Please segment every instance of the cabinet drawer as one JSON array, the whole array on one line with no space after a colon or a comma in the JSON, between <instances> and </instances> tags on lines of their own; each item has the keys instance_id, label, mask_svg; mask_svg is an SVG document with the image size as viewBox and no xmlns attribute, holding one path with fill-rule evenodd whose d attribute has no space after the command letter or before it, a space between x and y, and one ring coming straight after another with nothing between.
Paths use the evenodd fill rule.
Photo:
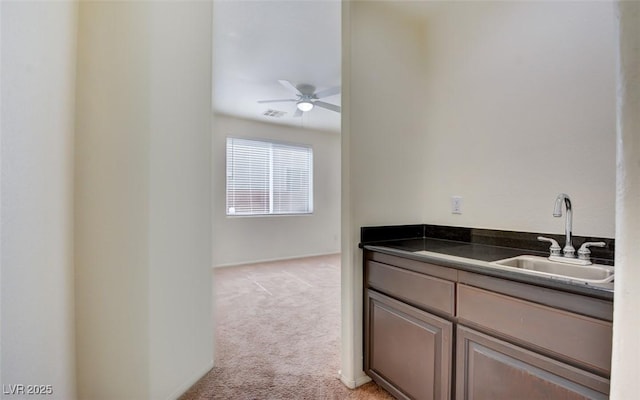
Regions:
<instances>
[{"instance_id":1,"label":"cabinet drawer","mask_svg":"<svg viewBox=\"0 0 640 400\"><path fill-rule=\"evenodd\" d=\"M457 314L461 323L468 323L496 333L512 341L524 344L593 371L603 376L610 377L610 365L612 338L612 323L564 311L465 285L458 285L458 295Z\"/></svg>"},{"instance_id":2,"label":"cabinet drawer","mask_svg":"<svg viewBox=\"0 0 640 400\"><path fill-rule=\"evenodd\" d=\"M439 312L452 317L455 309L455 284L452 282L369 260L366 263L366 284L370 287L423 309Z\"/></svg>"}]
</instances>

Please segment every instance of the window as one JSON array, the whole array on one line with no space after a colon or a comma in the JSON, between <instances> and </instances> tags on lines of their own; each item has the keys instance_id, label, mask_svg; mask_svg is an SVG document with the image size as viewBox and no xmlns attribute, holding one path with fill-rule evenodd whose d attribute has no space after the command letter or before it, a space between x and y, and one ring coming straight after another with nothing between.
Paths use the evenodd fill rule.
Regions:
<instances>
[{"instance_id":1,"label":"window","mask_svg":"<svg viewBox=\"0 0 640 400\"><path fill-rule=\"evenodd\" d=\"M313 178L312 174L313 160L313 153L311 147L299 145L290 145L273 142L232 138L227 138L227 185L226 189L227 197L227 215L305 214L313 212Z\"/></svg>"}]
</instances>

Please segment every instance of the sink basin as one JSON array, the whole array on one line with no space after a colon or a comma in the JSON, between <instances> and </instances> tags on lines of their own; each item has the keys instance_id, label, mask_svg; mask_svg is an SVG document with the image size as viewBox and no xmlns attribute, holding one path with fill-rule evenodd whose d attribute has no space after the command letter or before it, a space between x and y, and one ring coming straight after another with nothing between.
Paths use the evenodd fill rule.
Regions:
<instances>
[{"instance_id":1,"label":"sink basin","mask_svg":"<svg viewBox=\"0 0 640 400\"><path fill-rule=\"evenodd\" d=\"M614 278L614 268L608 266L595 264L584 266L551 261L543 257L524 255L493 262L493 264L527 273L531 273L554 277L558 278L578 281L586 283L605 283L612 282Z\"/></svg>"}]
</instances>

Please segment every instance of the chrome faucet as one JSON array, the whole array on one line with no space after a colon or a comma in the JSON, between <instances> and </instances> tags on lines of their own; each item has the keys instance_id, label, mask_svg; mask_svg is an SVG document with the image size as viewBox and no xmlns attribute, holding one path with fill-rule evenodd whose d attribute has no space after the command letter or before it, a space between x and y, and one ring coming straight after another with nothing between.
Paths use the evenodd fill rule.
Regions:
<instances>
[{"instance_id":1,"label":"chrome faucet","mask_svg":"<svg viewBox=\"0 0 640 400\"><path fill-rule=\"evenodd\" d=\"M563 249L563 253L564 257L572 258L576 257L575 253L575 249L572 244L572 207L570 197L566 194L562 193L557 196L555 201L555 205L553 213L554 217L562 217L562 205L563 200L566 208L565 238L565 245Z\"/></svg>"}]
</instances>

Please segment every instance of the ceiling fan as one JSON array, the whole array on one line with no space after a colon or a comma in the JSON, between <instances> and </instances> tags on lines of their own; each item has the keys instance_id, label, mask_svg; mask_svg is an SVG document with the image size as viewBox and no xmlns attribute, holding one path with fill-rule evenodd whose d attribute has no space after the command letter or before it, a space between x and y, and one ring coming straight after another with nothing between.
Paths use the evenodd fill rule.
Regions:
<instances>
[{"instance_id":1,"label":"ceiling fan","mask_svg":"<svg viewBox=\"0 0 640 400\"><path fill-rule=\"evenodd\" d=\"M278 82L294 93L297 98L295 99L285 99L263 100L258 101L258 103L289 102L296 102L296 110L292 117L300 117L303 113L311 110L316 106L340 113L341 111L341 107L333 104L320 101L320 99L338 94L340 93L340 87L334 87L317 92L315 92L315 86L307 84L299 84L295 86L290 82L286 80L279 80Z\"/></svg>"}]
</instances>

